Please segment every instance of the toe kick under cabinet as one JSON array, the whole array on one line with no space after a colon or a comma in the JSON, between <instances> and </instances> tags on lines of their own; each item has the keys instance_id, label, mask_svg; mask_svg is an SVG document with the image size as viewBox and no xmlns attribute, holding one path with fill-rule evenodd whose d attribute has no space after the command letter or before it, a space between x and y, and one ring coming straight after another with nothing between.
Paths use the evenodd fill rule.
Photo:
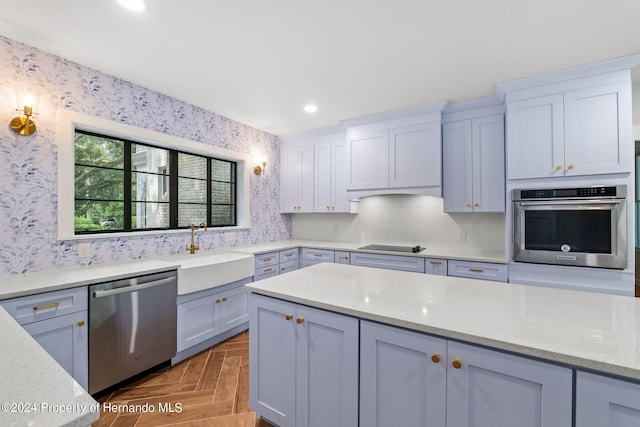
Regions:
<instances>
[{"instance_id":1,"label":"toe kick under cabinet","mask_svg":"<svg viewBox=\"0 0 640 427\"><path fill-rule=\"evenodd\" d=\"M57 362L86 390L88 390L88 292L87 287L74 288L11 299L0 302L0 304L43 348Z\"/></svg>"}]
</instances>

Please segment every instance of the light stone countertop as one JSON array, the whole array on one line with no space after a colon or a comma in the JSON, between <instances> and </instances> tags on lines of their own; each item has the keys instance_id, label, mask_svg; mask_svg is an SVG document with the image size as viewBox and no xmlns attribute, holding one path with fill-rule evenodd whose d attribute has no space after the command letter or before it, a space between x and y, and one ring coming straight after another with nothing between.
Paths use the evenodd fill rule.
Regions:
<instances>
[{"instance_id":1,"label":"light stone countertop","mask_svg":"<svg viewBox=\"0 0 640 427\"><path fill-rule=\"evenodd\" d=\"M323 263L246 285L249 291L344 314L525 355L572 366L640 380L640 298L519 285L453 277L448 277L337 264Z\"/></svg>"},{"instance_id":2,"label":"light stone countertop","mask_svg":"<svg viewBox=\"0 0 640 427\"><path fill-rule=\"evenodd\" d=\"M371 244L381 242L362 243L307 240L291 239L293 240L287 240L277 241L244 246L225 248L221 248L220 251L228 251L241 252L255 255L263 253L288 249L297 247L301 247L354 252L376 253L383 254L429 258L452 259L465 261L488 262L493 263L508 264L507 256L503 253L487 252L461 246L440 246L411 242L382 242L386 245L414 246L419 244L427 249L419 253L404 253L388 251L379 251L359 249L361 247Z\"/></svg>"},{"instance_id":3,"label":"light stone countertop","mask_svg":"<svg viewBox=\"0 0 640 427\"><path fill-rule=\"evenodd\" d=\"M99 417L97 402L56 362L37 343L5 310L0 310L0 361L0 376L2 384L0 388L0 426L40 426L44 427L61 426L88 426Z\"/></svg>"},{"instance_id":4,"label":"light stone countertop","mask_svg":"<svg viewBox=\"0 0 640 427\"><path fill-rule=\"evenodd\" d=\"M19 275L0 276L0 300L64 289L87 285L130 277L167 271L177 268L181 265L177 262L150 259L148 260L138 260L116 263L102 264L98 265L54 270L49 270Z\"/></svg>"}]
</instances>

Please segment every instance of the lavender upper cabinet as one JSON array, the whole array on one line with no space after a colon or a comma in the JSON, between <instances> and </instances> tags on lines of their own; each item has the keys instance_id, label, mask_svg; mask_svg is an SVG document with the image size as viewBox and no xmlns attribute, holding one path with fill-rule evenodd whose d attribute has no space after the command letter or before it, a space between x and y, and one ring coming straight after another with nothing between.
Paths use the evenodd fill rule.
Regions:
<instances>
[{"instance_id":1,"label":"lavender upper cabinet","mask_svg":"<svg viewBox=\"0 0 640 427\"><path fill-rule=\"evenodd\" d=\"M622 82L603 85L507 102L507 163L508 179L542 178L631 172L633 168L631 128L631 82Z\"/></svg>"},{"instance_id":2,"label":"lavender upper cabinet","mask_svg":"<svg viewBox=\"0 0 640 427\"><path fill-rule=\"evenodd\" d=\"M505 212L504 126L504 118L503 113L489 116L446 123L443 126L443 188L444 212Z\"/></svg>"},{"instance_id":3,"label":"lavender upper cabinet","mask_svg":"<svg viewBox=\"0 0 640 427\"><path fill-rule=\"evenodd\" d=\"M576 375L576 427L598 427L602 426L615 427L635 427L640 425L640 384L589 373L578 371Z\"/></svg>"},{"instance_id":4,"label":"lavender upper cabinet","mask_svg":"<svg viewBox=\"0 0 640 427\"><path fill-rule=\"evenodd\" d=\"M368 195L391 194L419 194L441 196L441 176L442 148L441 125L443 102L404 110L400 110L341 122L347 129L346 162L347 178L346 182L348 199L356 199Z\"/></svg>"},{"instance_id":5,"label":"lavender upper cabinet","mask_svg":"<svg viewBox=\"0 0 640 427\"><path fill-rule=\"evenodd\" d=\"M286 213L313 212L314 208L313 204L314 180L314 152L313 145L309 147L300 147L284 149L282 155L281 186L281 212Z\"/></svg>"},{"instance_id":6,"label":"lavender upper cabinet","mask_svg":"<svg viewBox=\"0 0 640 427\"><path fill-rule=\"evenodd\" d=\"M393 188L414 187L427 187L436 188L441 186L441 125L439 121L391 129L389 133L389 187Z\"/></svg>"},{"instance_id":7,"label":"lavender upper cabinet","mask_svg":"<svg viewBox=\"0 0 640 427\"><path fill-rule=\"evenodd\" d=\"M314 156L315 160L314 175L314 212L349 212L349 203L347 198L346 185L346 141L344 133L325 136L314 145Z\"/></svg>"}]
</instances>

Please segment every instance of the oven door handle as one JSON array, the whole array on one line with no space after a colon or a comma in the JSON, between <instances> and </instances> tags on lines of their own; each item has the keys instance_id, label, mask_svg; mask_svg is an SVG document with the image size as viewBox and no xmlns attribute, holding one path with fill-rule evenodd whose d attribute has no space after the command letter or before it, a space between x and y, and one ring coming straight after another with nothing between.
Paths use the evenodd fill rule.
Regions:
<instances>
[{"instance_id":1,"label":"oven door handle","mask_svg":"<svg viewBox=\"0 0 640 427\"><path fill-rule=\"evenodd\" d=\"M99 290L93 292L93 298L99 298L106 297L116 295L124 293L129 293L157 286L168 284L176 280L174 276L170 277L143 283L141 284L125 286L107 290Z\"/></svg>"},{"instance_id":2,"label":"oven door handle","mask_svg":"<svg viewBox=\"0 0 640 427\"><path fill-rule=\"evenodd\" d=\"M583 200L575 200L557 201L557 200L550 203L549 201L539 202L514 202L524 207L529 206L547 206L552 207L560 205L566 205L575 206L580 205L587 206L594 205L598 206L613 205L618 205L624 203L624 200L591 200L587 201Z\"/></svg>"}]
</instances>

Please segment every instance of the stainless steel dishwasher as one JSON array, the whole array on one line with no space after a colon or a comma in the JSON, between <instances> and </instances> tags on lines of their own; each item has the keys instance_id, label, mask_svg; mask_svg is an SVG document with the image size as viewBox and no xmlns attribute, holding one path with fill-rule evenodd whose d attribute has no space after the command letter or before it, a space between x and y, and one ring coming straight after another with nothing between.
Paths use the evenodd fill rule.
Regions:
<instances>
[{"instance_id":1,"label":"stainless steel dishwasher","mask_svg":"<svg viewBox=\"0 0 640 427\"><path fill-rule=\"evenodd\" d=\"M176 353L176 317L177 275L176 271L172 271L131 278L89 286L89 393L96 393L172 358Z\"/></svg>"}]
</instances>

